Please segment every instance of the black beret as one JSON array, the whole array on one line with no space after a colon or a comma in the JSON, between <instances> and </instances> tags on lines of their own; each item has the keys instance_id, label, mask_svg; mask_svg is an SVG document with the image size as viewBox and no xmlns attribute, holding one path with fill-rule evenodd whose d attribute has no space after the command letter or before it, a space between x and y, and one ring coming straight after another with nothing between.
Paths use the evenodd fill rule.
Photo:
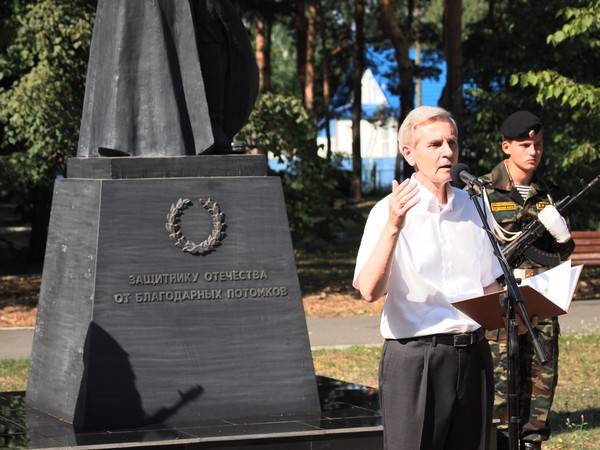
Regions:
<instances>
[{"instance_id":1,"label":"black beret","mask_svg":"<svg viewBox=\"0 0 600 450\"><path fill-rule=\"evenodd\" d=\"M518 111L512 114L505 119L500 129L500 131L504 139L513 140L531 138L543 128L540 118L528 111L521 110L523 111Z\"/></svg>"}]
</instances>

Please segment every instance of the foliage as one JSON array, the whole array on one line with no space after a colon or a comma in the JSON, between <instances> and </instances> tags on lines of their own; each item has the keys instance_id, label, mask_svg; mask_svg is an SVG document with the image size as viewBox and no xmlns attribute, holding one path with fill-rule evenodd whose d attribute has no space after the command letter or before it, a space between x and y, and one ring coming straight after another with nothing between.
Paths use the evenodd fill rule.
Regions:
<instances>
[{"instance_id":1,"label":"foliage","mask_svg":"<svg viewBox=\"0 0 600 450\"><path fill-rule=\"evenodd\" d=\"M597 111L600 106L600 89L594 67L591 72L581 70L577 71L569 70L570 75L562 75L559 70L552 69L537 71L529 71L512 75L510 80L512 85L520 85L524 87L534 87L537 91L536 99L541 105L550 104L555 100L563 106L573 108L575 113L579 113L581 119L598 121ZM592 51L600 45L600 39L597 32L600 28L600 0L595 0L585 7L577 8L569 7L558 11L557 16L567 21L561 29L547 36L547 43L556 47L567 44L569 40L579 40L583 46ZM594 138L598 138L597 134Z\"/></svg>"},{"instance_id":2,"label":"foliage","mask_svg":"<svg viewBox=\"0 0 600 450\"><path fill-rule=\"evenodd\" d=\"M564 152L561 167L566 171L572 171L575 166L589 169L578 172L583 175L588 173L588 177L600 174L600 119L597 112L600 107L600 87L595 66L590 67L586 64L580 64L581 68L575 71L571 66L513 74L510 80L511 84L534 88L536 92L536 100L541 105L565 110L570 116L571 121L575 126L577 135L570 147ZM547 43L559 49L568 46L579 48L582 53L587 49L591 53L600 46L600 38L598 34L600 27L600 1L595 0L582 7L568 7L558 11L557 17L566 21L561 28L547 37ZM597 201L596 208L600 205Z\"/></svg>"},{"instance_id":3,"label":"foliage","mask_svg":"<svg viewBox=\"0 0 600 450\"><path fill-rule=\"evenodd\" d=\"M591 84L583 83L579 83L572 79L561 75L557 72L552 70L547 70L538 72L528 72L521 74L514 74L511 78L511 85L520 84L525 87L530 86L538 88L537 101L542 105L550 100L555 99L559 101L563 105L567 105L573 108L578 106L583 108L592 109L600 105L600 88Z\"/></svg>"},{"instance_id":4,"label":"foliage","mask_svg":"<svg viewBox=\"0 0 600 450\"><path fill-rule=\"evenodd\" d=\"M597 48L600 41L597 36L593 37L592 32L600 30L600 1L596 0L588 1L581 7L568 7L563 9L558 13L568 22L563 25L562 29L549 36L548 37L548 42L557 45L567 39L572 39L578 37L590 38L589 45Z\"/></svg>"},{"instance_id":5,"label":"foliage","mask_svg":"<svg viewBox=\"0 0 600 450\"><path fill-rule=\"evenodd\" d=\"M488 171L501 159L499 127L506 116L519 109L528 109L541 116L544 123L544 159L540 172L546 181L557 186L559 198L568 193L576 193L581 187L581 179L587 181L600 172L600 124L596 113L600 100L596 68L600 66L600 55L593 51L598 41L598 1L584 3L578 0L550 0L546 2L510 1L494 1L494 7L484 19L473 24L464 45L464 71L468 85L472 87L466 94L466 117L462 155L480 174ZM600 196L592 194L572 207L570 216L573 229L597 228L600 224ZM586 61L576 65L572 61Z\"/></svg>"},{"instance_id":6,"label":"foliage","mask_svg":"<svg viewBox=\"0 0 600 450\"><path fill-rule=\"evenodd\" d=\"M596 112L600 104L600 87L597 83L597 74L594 67L591 72L583 70L573 71L572 69L568 70L569 75L563 75L559 71L551 69L538 71L528 71L523 73L513 74L510 80L512 85L530 86L537 89L537 102L543 105L553 100L559 101L561 105L568 106L572 108L580 108L586 119L596 119ZM558 11L557 16L566 21L560 30L554 32L547 37L547 43L558 48L563 44L578 40L582 46L592 51L600 46L600 38L598 34L600 27L600 0L595 0L586 6L578 8L568 7Z\"/></svg>"},{"instance_id":7,"label":"foliage","mask_svg":"<svg viewBox=\"0 0 600 450\"><path fill-rule=\"evenodd\" d=\"M296 97L269 93L264 93L258 100L245 127L238 134L236 139L245 141L248 147L256 149L265 154L270 152L277 158L307 157L316 154L316 145L314 139L316 132L312 118L303 106L301 99Z\"/></svg>"},{"instance_id":8,"label":"foliage","mask_svg":"<svg viewBox=\"0 0 600 450\"><path fill-rule=\"evenodd\" d=\"M422 17L422 26L425 30L425 37L431 40L429 44L441 49L442 45L441 38L443 34L443 26L444 0L422 0L417 2L417 11L421 11ZM462 0L462 32L463 36L468 35L471 29L471 24L484 19L488 11L488 2L484 0Z\"/></svg>"},{"instance_id":9,"label":"foliage","mask_svg":"<svg viewBox=\"0 0 600 450\"><path fill-rule=\"evenodd\" d=\"M345 184L344 173L329 161L320 158L308 159L293 158L290 162L287 171L281 173L292 237L296 245L305 246L316 246L316 240L330 238L335 230L340 229L341 225L345 219L351 218L350 211L344 208L346 193L339 187Z\"/></svg>"},{"instance_id":10,"label":"foliage","mask_svg":"<svg viewBox=\"0 0 600 450\"><path fill-rule=\"evenodd\" d=\"M280 95L301 96L303 88L300 84L297 69L296 41L297 37L295 28L296 14L295 2L290 1L238 0L247 22L252 25L256 12L272 19L271 49L272 91ZM320 13L317 19L317 30L315 50L315 90L316 110L323 111L322 99L323 79L322 65L326 54L329 64L329 80L331 93L334 93L341 82L349 66L352 53L352 4L335 0L318 0ZM367 15L374 30L377 23L377 14Z\"/></svg>"},{"instance_id":11,"label":"foliage","mask_svg":"<svg viewBox=\"0 0 600 450\"><path fill-rule=\"evenodd\" d=\"M85 83L85 75L92 29L93 7L88 0L43 0L29 4L15 2L13 13L16 23L15 36L0 57L0 121L3 127L3 135L0 144L1 155L0 164L4 177L0 182L9 183L13 190L25 193L36 186L47 186L62 169L66 159L73 154L76 148Z\"/></svg>"},{"instance_id":12,"label":"foliage","mask_svg":"<svg viewBox=\"0 0 600 450\"><path fill-rule=\"evenodd\" d=\"M288 214L292 236L296 244L307 243L317 238L330 236L333 229L344 217L343 211L334 209L337 199L342 199L345 193L339 190L341 173L332 162L316 157L315 128L315 121L303 106L300 98L269 93L265 93L259 99L251 115L248 123L238 134L236 139L245 141L248 146L262 153L270 152L281 161L287 162L287 169L281 173L284 189Z\"/></svg>"},{"instance_id":13,"label":"foliage","mask_svg":"<svg viewBox=\"0 0 600 450\"><path fill-rule=\"evenodd\" d=\"M292 37L285 25L275 21L273 25L271 54L272 70L272 87L274 92L286 95L290 95L301 96L300 86L297 79L296 72L296 50L294 46Z\"/></svg>"}]
</instances>

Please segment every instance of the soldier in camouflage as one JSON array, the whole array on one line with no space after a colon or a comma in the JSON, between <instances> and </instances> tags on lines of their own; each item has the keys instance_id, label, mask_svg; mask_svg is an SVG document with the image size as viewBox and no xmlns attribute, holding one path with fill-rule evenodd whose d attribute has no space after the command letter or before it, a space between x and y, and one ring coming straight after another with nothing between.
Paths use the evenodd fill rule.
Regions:
<instances>
[{"instance_id":1,"label":"soldier in camouflage","mask_svg":"<svg viewBox=\"0 0 600 450\"><path fill-rule=\"evenodd\" d=\"M489 184L486 201L493 217L494 231L502 245L511 242L529 222L538 218L548 230L526 253L514 271L516 278L527 278L557 265L568 257L575 247L565 222L556 209L548 187L535 173L541 160L543 149L543 128L539 118L527 111L519 111L509 116L502 125L502 150L508 157L481 179ZM541 449L541 443L550 437L549 416L557 382L559 349L558 345L559 327L557 317L539 321L535 327L539 341L549 360L545 367L538 363L530 338L527 334L519 336L519 360L520 412L522 428L521 433L522 449ZM507 430L507 350L505 329L487 333L494 361L495 394L494 415L500 422L498 437L498 450L508 447Z\"/></svg>"}]
</instances>

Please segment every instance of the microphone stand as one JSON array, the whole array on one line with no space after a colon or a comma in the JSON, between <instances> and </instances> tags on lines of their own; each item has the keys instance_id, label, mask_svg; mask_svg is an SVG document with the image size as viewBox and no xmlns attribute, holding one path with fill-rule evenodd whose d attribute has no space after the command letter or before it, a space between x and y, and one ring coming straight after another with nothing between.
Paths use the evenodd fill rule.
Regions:
<instances>
[{"instance_id":1,"label":"microphone stand","mask_svg":"<svg viewBox=\"0 0 600 450\"><path fill-rule=\"evenodd\" d=\"M518 450L521 420L519 408L519 376L518 372L519 362L519 343L518 322L514 313L518 313L532 341L535 352L541 364L546 364L548 360L536 336L528 316L523 299L516 280L508 263L502 252L498 241L488 224L486 214L476 197L480 197L485 186L480 186L480 193L474 187L474 183L467 183L469 195L474 204L482 222L482 226L491 242L494 254L499 262L504 274L506 285L506 292L501 295L500 301L506 312L506 326L508 365L507 369L508 385L507 394L508 414L509 450Z\"/></svg>"}]
</instances>

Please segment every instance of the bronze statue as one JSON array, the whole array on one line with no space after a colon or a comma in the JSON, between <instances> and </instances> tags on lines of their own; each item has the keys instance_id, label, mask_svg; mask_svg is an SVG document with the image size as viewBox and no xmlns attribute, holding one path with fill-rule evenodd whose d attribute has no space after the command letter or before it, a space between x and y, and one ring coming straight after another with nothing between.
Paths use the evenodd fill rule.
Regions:
<instances>
[{"instance_id":1,"label":"bronze statue","mask_svg":"<svg viewBox=\"0 0 600 450\"><path fill-rule=\"evenodd\" d=\"M202 154L221 154L230 152L232 138L247 121L258 92L258 73L248 34L230 0L99 0L93 32L77 156L176 156Z\"/></svg>"}]
</instances>

